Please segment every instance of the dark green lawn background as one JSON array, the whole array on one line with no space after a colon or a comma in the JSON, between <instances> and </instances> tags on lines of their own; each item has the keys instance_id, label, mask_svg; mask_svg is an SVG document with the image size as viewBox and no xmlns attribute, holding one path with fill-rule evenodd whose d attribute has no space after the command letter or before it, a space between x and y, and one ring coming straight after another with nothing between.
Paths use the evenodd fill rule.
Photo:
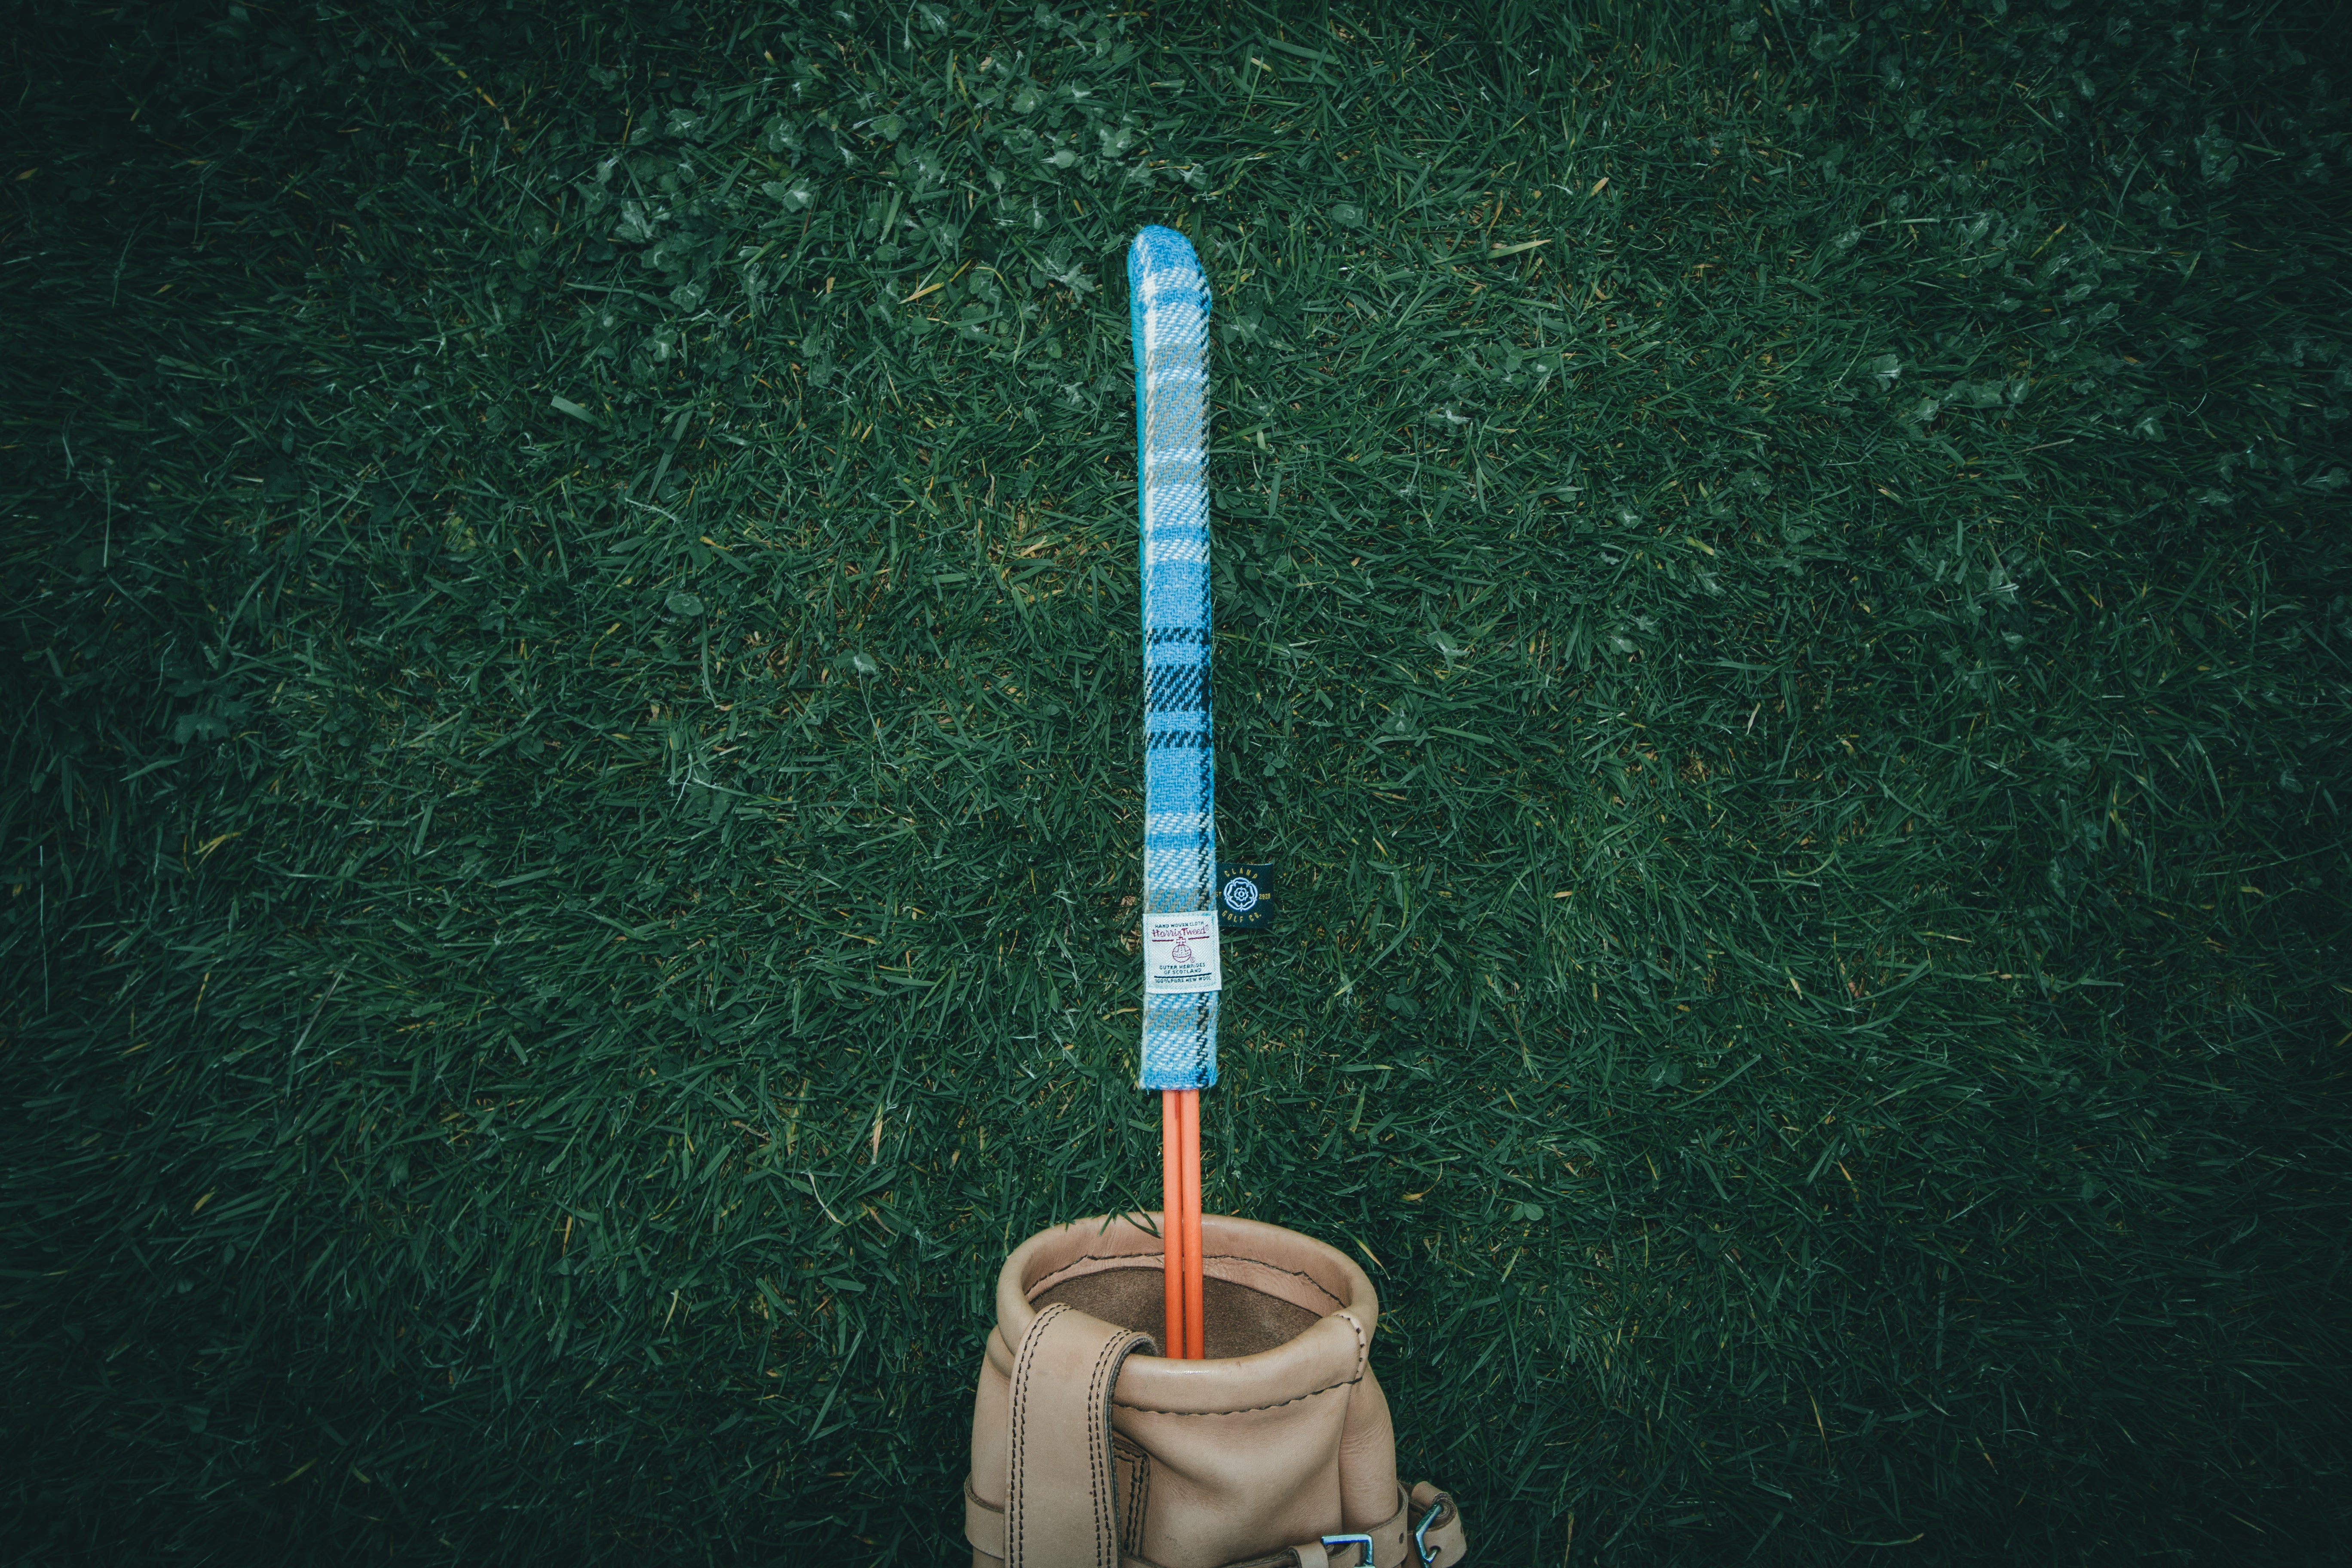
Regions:
<instances>
[{"instance_id":1,"label":"dark green lawn background","mask_svg":"<svg viewBox=\"0 0 2352 1568\"><path fill-rule=\"evenodd\" d=\"M1281 928L1230 953L1221 1086L1205 1102L1209 1205L1318 1234L1363 1258L1388 1307L1374 1361L1400 1417L1402 1469L1460 1491L1479 1563L2333 1563L2347 1529L2347 965L2352 142L2340 16L2237 0L1590 7L775 5L140 4L20 7L7 30L0 271L6 766L0 783L1 1558L35 1563L956 1562L971 1380L1004 1250L1045 1224L1157 1199L1156 1110L1132 1089L1140 766L1126 237L1149 220L1191 234L1212 277L1221 847L1280 862Z\"/></svg>"}]
</instances>

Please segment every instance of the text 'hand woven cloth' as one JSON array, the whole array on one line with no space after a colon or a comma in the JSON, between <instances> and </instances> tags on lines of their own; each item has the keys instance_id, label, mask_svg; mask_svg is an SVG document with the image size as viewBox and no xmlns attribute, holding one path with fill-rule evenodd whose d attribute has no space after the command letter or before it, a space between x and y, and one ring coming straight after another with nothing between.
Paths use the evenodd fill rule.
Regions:
<instances>
[{"instance_id":1,"label":"text 'hand woven cloth'","mask_svg":"<svg viewBox=\"0 0 2352 1568\"><path fill-rule=\"evenodd\" d=\"M1214 942L1213 755L1210 689L1209 546L1206 471L1208 288L1192 244L1173 229L1154 226L1142 229L1129 251L1131 334L1137 374L1140 564L1143 603L1146 784L1143 912L1150 917L1200 912ZM1215 1084L1218 995L1214 989L1161 990L1148 984L1143 1000L1139 1088L1163 1090L1198 1089Z\"/></svg>"}]
</instances>

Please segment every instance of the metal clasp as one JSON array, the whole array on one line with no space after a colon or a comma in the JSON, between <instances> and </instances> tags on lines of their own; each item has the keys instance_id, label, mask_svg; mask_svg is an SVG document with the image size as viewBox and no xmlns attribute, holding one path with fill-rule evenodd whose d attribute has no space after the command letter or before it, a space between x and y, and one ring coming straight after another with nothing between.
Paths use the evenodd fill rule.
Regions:
<instances>
[{"instance_id":1,"label":"metal clasp","mask_svg":"<svg viewBox=\"0 0 2352 1568\"><path fill-rule=\"evenodd\" d=\"M1328 1552L1336 1547L1352 1544L1359 1545L1361 1550L1359 1561L1359 1568L1374 1568L1374 1542L1368 1533L1326 1535L1319 1538L1320 1543Z\"/></svg>"},{"instance_id":2,"label":"metal clasp","mask_svg":"<svg viewBox=\"0 0 2352 1568\"><path fill-rule=\"evenodd\" d=\"M1444 1505L1442 1501L1433 1506L1413 1532L1413 1545L1419 1568L1433 1568L1437 1554L1425 1542L1426 1532L1434 1525L1443 1512Z\"/></svg>"}]
</instances>

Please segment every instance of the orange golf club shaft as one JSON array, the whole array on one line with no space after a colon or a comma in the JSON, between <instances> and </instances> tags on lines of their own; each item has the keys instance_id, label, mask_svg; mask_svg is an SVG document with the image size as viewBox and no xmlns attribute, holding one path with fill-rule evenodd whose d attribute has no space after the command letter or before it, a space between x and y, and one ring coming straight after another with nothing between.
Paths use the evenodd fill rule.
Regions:
<instances>
[{"instance_id":1,"label":"orange golf club shaft","mask_svg":"<svg viewBox=\"0 0 2352 1568\"><path fill-rule=\"evenodd\" d=\"M1180 1107L1181 1091L1162 1090L1163 1200L1162 1224L1165 1267L1165 1303L1166 1332L1162 1351L1167 1357L1181 1359L1186 1354L1184 1269L1181 1218L1184 1184L1181 1173L1183 1144Z\"/></svg>"},{"instance_id":2,"label":"orange golf club shaft","mask_svg":"<svg viewBox=\"0 0 2352 1568\"><path fill-rule=\"evenodd\" d=\"M1202 1234L1202 1179L1198 1089L1181 1090L1179 1108L1182 1142L1180 1173L1183 1192L1183 1294L1186 1359L1205 1359L1205 1324L1203 1302L1203 1258Z\"/></svg>"}]
</instances>

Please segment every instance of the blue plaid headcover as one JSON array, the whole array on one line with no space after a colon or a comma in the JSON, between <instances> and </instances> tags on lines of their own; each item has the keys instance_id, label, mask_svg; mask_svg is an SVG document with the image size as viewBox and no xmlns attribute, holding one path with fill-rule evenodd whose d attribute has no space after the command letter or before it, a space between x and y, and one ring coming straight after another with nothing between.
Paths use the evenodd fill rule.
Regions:
<instances>
[{"instance_id":1,"label":"blue plaid headcover","mask_svg":"<svg viewBox=\"0 0 2352 1568\"><path fill-rule=\"evenodd\" d=\"M1144 651L1146 788L1143 910L1147 915L1213 909L1214 853L1206 468L1208 288L1193 248L1181 233L1154 225L1140 230L1129 253L1132 346L1136 364ZM1189 1089L1214 1085L1218 995L1213 993L1144 995L1139 1086L1145 1089Z\"/></svg>"}]
</instances>

